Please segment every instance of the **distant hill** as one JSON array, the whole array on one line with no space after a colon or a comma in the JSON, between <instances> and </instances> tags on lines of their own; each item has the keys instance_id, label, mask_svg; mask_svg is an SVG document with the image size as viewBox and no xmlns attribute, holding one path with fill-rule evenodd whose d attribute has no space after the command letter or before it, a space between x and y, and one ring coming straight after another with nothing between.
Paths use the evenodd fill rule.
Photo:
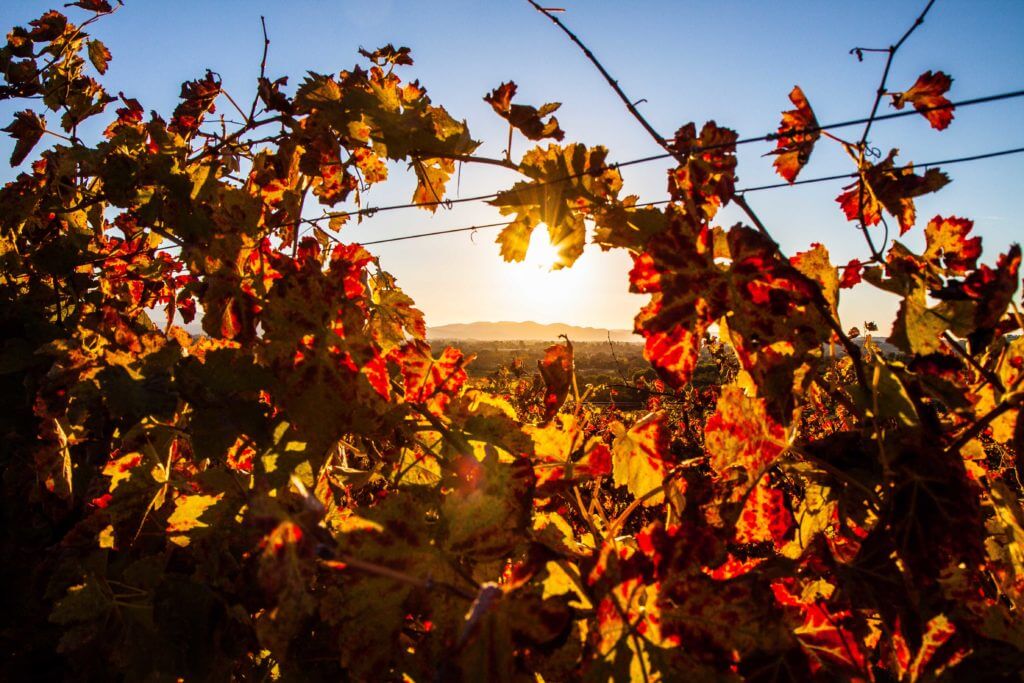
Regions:
<instances>
[{"instance_id":1,"label":"distant hill","mask_svg":"<svg viewBox=\"0 0 1024 683\"><path fill-rule=\"evenodd\" d=\"M607 341L609 333L613 342L638 342L642 340L628 329L608 330L599 328L575 326L561 323L543 324L530 321L518 322L479 322L452 324L427 328L427 338L437 339L496 341L556 341L560 335L565 334L573 342L600 342Z\"/></svg>"}]
</instances>

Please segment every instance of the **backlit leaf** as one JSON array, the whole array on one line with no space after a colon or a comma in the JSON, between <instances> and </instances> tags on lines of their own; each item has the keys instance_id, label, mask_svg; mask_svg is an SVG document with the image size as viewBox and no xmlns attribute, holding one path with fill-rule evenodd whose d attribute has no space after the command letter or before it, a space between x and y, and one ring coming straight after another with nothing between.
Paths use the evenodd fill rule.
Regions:
<instances>
[{"instance_id":1,"label":"backlit leaf","mask_svg":"<svg viewBox=\"0 0 1024 683\"><path fill-rule=\"evenodd\" d=\"M926 118L934 129L943 130L949 125L954 117L952 104L945 96L951 85L953 79L941 71L933 72L929 70L920 75L911 88L902 93L891 94L893 107L901 110L905 104L910 103Z\"/></svg>"},{"instance_id":2,"label":"backlit leaf","mask_svg":"<svg viewBox=\"0 0 1024 683\"><path fill-rule=\"evenodd\" d=\"M88 44L88 52L90 60L100 74L105 74L107 70L109 61L111 60L111 53L101 41L97 40L90 40Z\"/></svg>"},{"instance_id":3,"label":"backlit leaf","mask_svg":"<svg viewBox=\"0 0 1024 683\"><path fill-rule=\"evenodd\" d=\"M837 200L849 221L863 220L866 226L876 225L881 221L883 209L898 220L901 235L907 232L915 224L916 214L913 198L936 191L949 183L948 175L932 167L920 176L915 174L911 164L898 167L893 163L898 150L893 149L885 159L863 169L860 180L846 187Z\"/></svg>"},{"instance_id":4,"label":"backlit leaf","mask_svg":"<svg viewBox=\"0 0 1024 683\"><path fill-rule=\"evenodd\" d=\"M786 446L785 432L782 427L774 422L766 413L762 399L747 397L739 387L730 385L723 388L714 413L708 420L705 429L705 444L711 458L711 466L717 473L724 473L731 468L741 468L747 472L751 480L755 479L778 458Z\"/></svg>"},{"instance_id":5,"label":"backlit leaf","mask_svg":"<svg viewBox=\"0 0 1024 683\"><path fill-rule=\"evenodd\" d=\"M795 181L800 171L808 161L815 143L820 136L817 120L800 86L795 86L788 96L796 109L784 111L778 132L777 149L771 153L777 156L773 164L778 174L791 183Z\"/></svg>"},{"instance_id":6,"label":"backlit leaf","mask_svg":"<svg viewBox=\"0 0 1024 683\"><path fill-rule=\"evenodd\" d=\"M567 339L564 345L558 344L548 347L545 351L544 357L538 361L538 367L545 384L546 389L544 397L544 420L548 421L552 419L564 402L573 383L575 370L573 358L573 346Z\"/></svg>"},{"instance_id":7,"label":"backlit leaf","mask_svg":"<svg viewBox=\"0 0 1024 683\"><path fill-rule=\"evenodd\" d=\"M664 493L659 491L674 460L669 450L668 442L669 436L665 412L655 412L646 416L628 429L620 425L613 429L616 437L612 447L612 470L615 486L626 486L635 499L644 499L643 506L654 506L664 501Z\"/></svg>"},{"instance_id":8,"label":"backlit leaf","mask_svg":"<svg viewBox=\"0 0 1024 683\"><path fill-rule=\"evenodd\" d=\"M543 117L550 115L560 107L560 103L549 103L541 106L539 110L531 106L511 103L517 89L516 83L510 81L503 84L484 97L484 101L491 105L495 112L507 121L529 139L535 141L547 138L551 138L559 141L564 138L564 132L559 128L558 119L552 116L546 121L542 121Z\"/></svg>"}]
</instances>

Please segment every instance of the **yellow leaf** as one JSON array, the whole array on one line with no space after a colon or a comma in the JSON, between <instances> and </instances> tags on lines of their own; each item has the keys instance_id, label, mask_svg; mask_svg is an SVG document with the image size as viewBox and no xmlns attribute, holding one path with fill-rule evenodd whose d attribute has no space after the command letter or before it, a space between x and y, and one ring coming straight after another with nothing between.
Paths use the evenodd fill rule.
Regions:
<instances>
[{"instance_id":1,"label":"yellow leaf","mask_svg":"<svg viewBox=\"0 0 1024 683\"><path fill-rule=\"evenodd\" d=\"M225 495L221 493L214 496L201 494L195 495L182 495L175 499L175 510L168 519L167 531L170 536L171 542L183 547L189 545L190 541L188 534L192 530L209 526L198 519Z\"/></svg>"}]
</instances>

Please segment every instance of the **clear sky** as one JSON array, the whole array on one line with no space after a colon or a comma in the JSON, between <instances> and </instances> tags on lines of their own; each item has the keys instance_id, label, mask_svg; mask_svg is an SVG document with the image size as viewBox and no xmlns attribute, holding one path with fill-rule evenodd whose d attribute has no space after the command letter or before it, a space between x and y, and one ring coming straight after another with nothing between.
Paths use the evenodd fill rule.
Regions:
<instances>
[{"instance_id":1,"label":"clear sky","mask_svg":"<svg viewBox=\"0 0 1024 683\"><path fill-rule=\"evenodd\" d=\"M268 74L298 83L307 69L332 73L358 62L357 49L391 43L409 46L416 62L403 76L417 79L457 118L466 118L483 155L500 156L508 128L480 98L504 80L516 80L522 103L563 102L558 118L569 140L608 146L612 160L626 160L659 152L575 46L523 0L350 1L346 0L128 0L124 8L92 28L114 54L104 83L167 115L175 105L179 83L213 69L236 98L250 98L261 52L260 15L265 15L271 40ZM774 131L792 85L801 84L822 123L867 115L885 56L868 54L860 64L848 51L854 46L885 47L898 38L922 9L924 0L745 2L622 0L559 0L563 19L588 44L633 99L646 98L641 110L664 136L689 121L713 119L748 136ZM435 325L482 320L531 320L627 329L645 298L627 293L629 258L622 252L603 253L591 245L573 268L549 273L535 258L528 264L503 264L491 229L371 247ZM1024 0L938 0L925 23L900 50L890 78L891 89L906 89L926 69L940 69L955 77L950 98L962 99L1024 88ZM924 222L937 213L971 217L984 241L986 262L1023 235L1024 155L951 166L947 171L954 181L941 192L918 201L918 227L904 239L913 248L921 246ZM919 116L875 125L870 143L884 151L899 143L902 161L924 162L1024 145L1024 99L958 110L950 129L936 133ZM841 182L756 193L747 197L788 254L823 241L836 263L867 255L863 240L834 203ZM493 207L469 203L432 214L419 210L383 213L342 230L343 240L364 241L501 220ZM840 311L847 326L874 319L886 331L895 311L893 303L864 286L846 295ZM650 201L665 198L664 162L623 169L627 191ZM470 166L462 169L459 195L476 195L509 186L518 176L504 169ZM740 187L776 181L766 144L740 147ZM803 175L809 177L853 170L838 147L821 141ZM410 174L394 167L391 181L368 194L370 206L408 201L414 184ZM0 5L0 25L24 23L62 1L4 0ZM0 121L4 126L17 107L0 102ZM719 216L725 226L741 219L731 208ZM11 142L3 137L0 158L9 157ZM0 180L13 176L5 167Z\"/></svg>"}]
</instances>

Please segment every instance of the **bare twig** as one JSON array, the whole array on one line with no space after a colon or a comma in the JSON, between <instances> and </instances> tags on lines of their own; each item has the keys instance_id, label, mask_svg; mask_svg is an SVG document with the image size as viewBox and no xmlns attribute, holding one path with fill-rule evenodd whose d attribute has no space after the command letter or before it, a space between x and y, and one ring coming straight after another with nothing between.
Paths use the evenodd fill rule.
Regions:
<instances>
[{"instance_id":1,"label":"bare twig","mask_svg":"<svg viewBox=\"0 0 1024 683\"><path fill-rule=\"evenodd\" d=\"M668 144L635 107L634 101L627 96L619 85L617 80L613 78L584 43L556 17L552 15L552 10L543 7L533 0L527 0L531 5L549 19L575 43L598 70L626 106L628 110L652 137L667 151L671 151Z\"/></svg>"},{"instance_id":2,"label":"bare twig","mask_svg":"<svg viewBox=\"0 0 1024 683\"><path fill-rule=\"evenodd\" d=\"M261 15L260 19L262 28L263 40L263 49L260 67L260 74L258 83L265 79L266 67L270 41L268 37L266 26L265 17ZM252 102L248 119L249 122L253 121L259 101L259 87L257 87L257 91Z\"/></svg>"},{"instance_id":3,"label":"bare twig","mask_svg":"<svg viewBox=\"0 0 1024 683\"><path fill-rule=\"evenodd\" d=\"M862 149L866 143L868 136L882 99L886 93L887 81L894 58L898 50L918 27L924 23L925 17L936 0L929 0L925 7L915 21L895 44L887 48L870 49L866 48L854 48L854 50L877 52L887 52L887 58L880 84L877 90L871 113L863 131L859 145Z\"/></svg>"},{"instance_id":4,"label":"bare twig","mask_svg":"<svg viewBox=\"0 0 1024 683\"><path fill-rule=\"evenodd\" d=\"M977 421L950 445L946 450L947 454L955 455L959 453L960 449L977 436L988 427L991 422L1014 407L1014 402L1003 400Z\"/></svg>"},{"instance_id":5,"label":"bare twig","mask_svg":"<svg viewBox=\"0 0 1024 683\"><path fill-rule=\"evenodd\" d=\"M948 331L943 333L942 338L953 351L967 361L977 373L1001 392L1005 392L1006 389L998 375L980 365L952 336Z\"/></svg>"},{"instance_id":6,"label":"bare twig","mask_svg":"<svg viewBox=\"0 0 1024 683\"><path fill-rule=\"evenodd\" d=\"M497 159L470 155L452 154L432 154L414 153L412 156L414 160L419 161L428 158L437 158L463 162L467 162L499 166L505 168L512 170L518 170L518 166L509 159Z\"/></svg>"},{"instance_id":7,"label":"bare twig","mask_svg":"<svg viewBox=\"0 0 1024 683\"><path fill-rule=\"evenodd\" d=\"M895 44L886 49L872 49L866 51L885 51L888 55L879 86L877 90L870 114L865 124L858 146L860 153L859 168L863 170L864 160L868 136L876 118L881 101L886 93L887 81L895 55L900 48L915 30L919 26L924 23L925 17L936 0L929 0L922 12L911 26ZM866 192L866 184L862 174L858 180L858 221L872 254L872 260L881 261L881 255L876 249L864 220L864 203ZM863 52L866 48L854 48Z\"/></svg>"}]
</instances>

